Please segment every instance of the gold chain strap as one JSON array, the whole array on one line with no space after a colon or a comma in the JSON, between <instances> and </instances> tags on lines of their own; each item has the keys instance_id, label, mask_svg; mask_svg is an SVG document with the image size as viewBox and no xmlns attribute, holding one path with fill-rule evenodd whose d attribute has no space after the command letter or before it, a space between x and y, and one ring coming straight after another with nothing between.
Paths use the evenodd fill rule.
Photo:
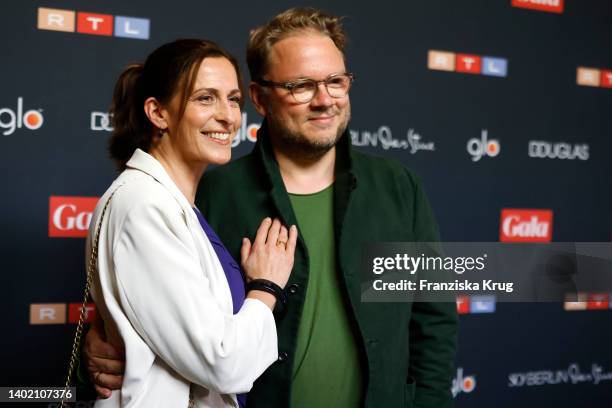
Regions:
<instances>
[{"instance_id":1,"label":"gold chain strap","mask_svg":"<svg viewBox=\"0 0 612 408\"><path fill-rule=\"evenodd\" d=\"M97 265L98 253L98 247L101 227L104 216L112 197L119 187L117 187L110 195L102 211L93 244L87 270L86 284L85 285L83 303L81 308L80 315L75 334L72 346L72 350L67 373L63 396L60 404L60 408L66 407L65 402L66 394L70 386L72 377L76 363L78 359L78 353L82 336L84 323L87 311L86 306L88 301L93 279L94 271Z\"/></svg>"},{"instance_id":2,"label":"gold chain strap","mask_svg":"<svg viewBox=\"0 0 612 408\"><path fill-rule=\"evenodd\" d=\"M96 232L88 265L83 302L73 342L71 355L64 389L64 393L59 407L62 408L66 406L65 396L70 386L72 377L77 359L80 344L82 336L84 323L87 311L86 306L88 300L93 279L94 271L97 265L99 240L102 223L105 213L112 198L119 186L110 195L102 211ZM189 401L188 408L195 408L195 401L193 397L192 384L190 384Z\"/></svg>"},{"instance_id":3,"label":"gold chain strap","mask_svg":"<svg viewBox=\"0 0 612 408\"><path fill-rule=\"evenodd\" d=\"M193 384L190 384L189 393L189 401L188 408L195 408L195 401L193 395Z\"/></svg>"}]
</instances>

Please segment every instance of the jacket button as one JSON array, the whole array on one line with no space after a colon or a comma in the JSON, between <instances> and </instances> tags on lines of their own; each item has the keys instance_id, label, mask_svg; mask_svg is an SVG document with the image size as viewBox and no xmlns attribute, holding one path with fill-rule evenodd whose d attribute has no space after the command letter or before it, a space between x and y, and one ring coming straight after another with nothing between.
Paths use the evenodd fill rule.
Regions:
<instances>
[{"instance_id":1,"label":"jacket button","mask_svg":"<svg viewBox=\"0 0 612 408\"><path fill-rule=\"evenodd\" d=\"M299 286L298 284L291 284L288 289L288 290L290 294L294 294L298 292Z\"/></svg>"},{"instance_id":2,"label":"jacket button","mask_svg":"<svg viewBox=\"0 0 612 408\"><path fill-rule=\"evenodd\" d=\"M286 352L281 352L278 357L278 361L283 362L287 360L288 358L288 353Z\"/></svg>"}]
</instances>

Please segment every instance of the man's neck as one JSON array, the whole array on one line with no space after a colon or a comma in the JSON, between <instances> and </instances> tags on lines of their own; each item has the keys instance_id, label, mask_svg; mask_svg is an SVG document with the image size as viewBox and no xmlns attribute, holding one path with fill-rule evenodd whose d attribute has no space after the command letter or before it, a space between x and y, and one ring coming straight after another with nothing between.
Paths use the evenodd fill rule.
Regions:
<instances>
[{"instance_id":1,"label":"man's neck","mask_svg":"<svg viewBox=\"0 0 612 408\"><path fill-rule=\"evenodd\" d=\"M321 156L317 157L306 157L295 154L289 154L273 146L274 153L279 166L280 172L287 191L296 194L312 194L323 190L333 184L334 180L334 172L336 156L336 147L332 148Z\"/></svg>"}]
</instances>

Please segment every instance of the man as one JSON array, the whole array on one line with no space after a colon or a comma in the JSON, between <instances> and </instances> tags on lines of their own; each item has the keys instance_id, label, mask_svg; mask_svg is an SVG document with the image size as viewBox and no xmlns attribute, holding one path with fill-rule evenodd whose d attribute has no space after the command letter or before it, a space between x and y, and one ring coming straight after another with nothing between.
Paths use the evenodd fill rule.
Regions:
<instances>
[{"instance_id":1,"label":"man","mask_svg":"<svg viewBox=\"0 0 612 408\"><path fill-rule=\"evenodd\" d=\"M347 127L350 117L349 91L353 78L346 70L344 56L345 34L337 18L313 9L290 9L252 32L247 51L247 59L252 81L249 88L252 101L264 120L252 153L208 174L199 189L199 206L232 254L238 259L241 237L252 237L261 219L267 216L278 217L287 225L297 224L300 233L292 275L286 288L289 298L286 310L278 317L279 359L258 379L248 397L248 407L425 407L438 408L452 406L451 382L456 341L457 318L455 303L362 303L359 270L360 252L362 243L380 241L437 241L438 235L435 221L417 178L399 163L352 151ZM90 357L89 370L100 390L106 386L117 388L117 378L107 374L120 369L120 363L111 361L113 370L102 360ZM86 352L91 356L104 354L95 333L89 336Z\"/></svg>"}]
</instances>

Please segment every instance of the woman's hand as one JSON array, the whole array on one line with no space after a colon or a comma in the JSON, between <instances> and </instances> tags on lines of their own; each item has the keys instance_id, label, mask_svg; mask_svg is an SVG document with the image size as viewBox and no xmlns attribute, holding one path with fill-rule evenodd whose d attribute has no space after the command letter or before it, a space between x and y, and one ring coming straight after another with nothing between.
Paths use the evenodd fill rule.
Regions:
<instances>
[{"instance_id":1,"label":"woman's hand","mask_svg":"<svg viewBox=\"0 0 612 408\"><path fill-rule=\"evenodd\" d=\"M289 278L294 262L294 253L296 245L297 235L297 228L293 225L289 230L277 219L265 218L260 225L253 243L247 238L243 238L241 253L241 261L246 274L247 281L258 279L265 279L273 282L282 288L284 288Z\"/></svg>"}]
</instances>

